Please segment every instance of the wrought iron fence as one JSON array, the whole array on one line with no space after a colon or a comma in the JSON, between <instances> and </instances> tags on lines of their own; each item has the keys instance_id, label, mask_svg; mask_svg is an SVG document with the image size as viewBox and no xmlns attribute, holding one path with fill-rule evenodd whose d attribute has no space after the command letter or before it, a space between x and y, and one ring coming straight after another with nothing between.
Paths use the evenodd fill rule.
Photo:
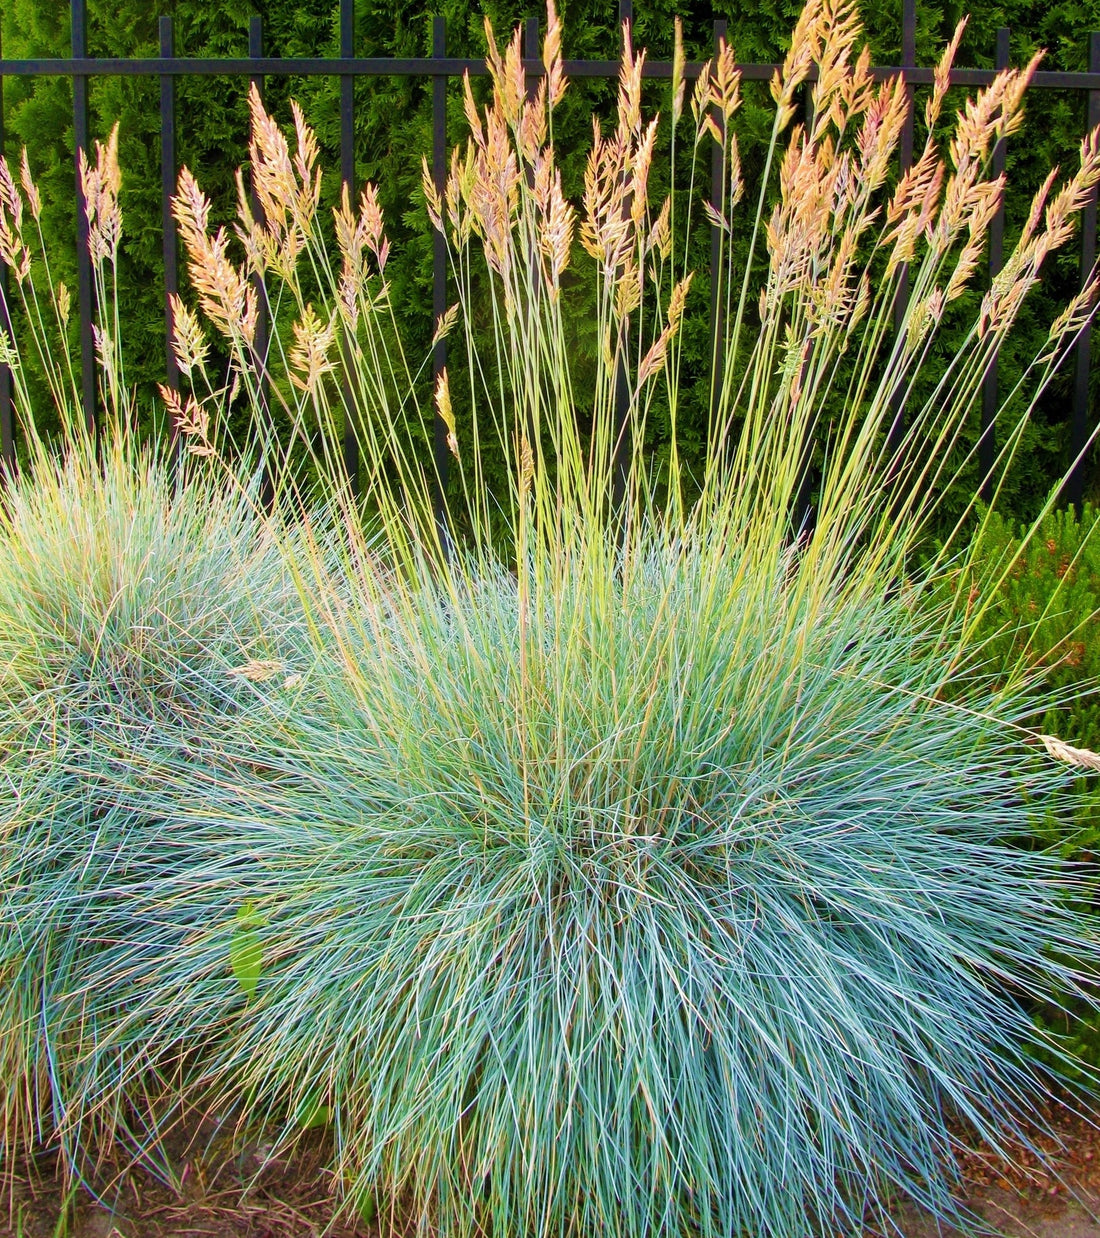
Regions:
<instances>
[{"instance_id":1,"label":"wrought iron fence","mask_svg":"<svg viewBox=\"0 0 1100 1238\"><path fill-rule=\"evenodd\" d=\"M339 0L339 57L272 57L265 55L261 18L250 19L248 57L195 58L175 56L172 18L159 17L159 56L142 58L89 57L87 53L87 0L71 0L71 56L57 59L4 59L0 47L0 154L5 150L3 87L5 77L45 75L71 78L76 156L89 148L88 84L92 76L134 76L159 79L166 368L169 385L179 386L168 298L179 289L179 259L175 223L169 206L177 176L175 82L181 76L241 75L262 90L265 76L322 75L338 78L340 85L340 163L342 180L355 192L353 88L356 78L417 75L432 82L432 177L442 193L446 176L447 82L467 72L476 77L487 72L484 61L448 56L446 21L437 15L432 21L432 48L430 57L356 57L354 48L354 0ZM78 172L75 178L82 414L91 429L97 424L92 272L87 245L88 223ZM900 73L910 96L910 113L899 145L899 171L907 169L913 158L913 100L916 87L933 83L933 69L916 65L916 0L902 0L901 64L872 68L877 81ZM1100 124L1100 31L1090 34L1088 72L1038 71L1032 88L1086 92L1088 131ZM1071 460L1081 455L1090 434L1091 331L1083 332L1077 341L1070 436ZM979 464L983 477L992 470L996 449L992 422L997 407L998 381L995 361L983 384ZM11 375L0 365L0 457L10 468L16 454ZM998 30L993 70L953 68L951 85L984 86L1009 64L1009 29ZM1097 193L1095 189L1082 216L1080 267L1082 283L1094 267L1097 245ZM433 315L437 323L447 308L447 268L445 239L436 233L433 254ZM539 20L533 17L524 24L524 68L531 83L545 72L539 54ZM619 61L564 61L565 74L572 78L617 78ZM987 265L992 278L1003 263L1004 203L991 222ZM1073 469L1064 492L1069 501L1080 502L1084 484L1084 459ZM777 67L774 63L739 65L744 80L768 81ZM0 326L12 331L7 308L7 270L0 263ZM671 78L672 62L646 61L643 74L650 78ZM904 271L895 306L895 324L900 324L908 304L908 278ZM445 476L447 456L444 427L437 421L435 449L439 468ZM350 429L345 432L344 453L351 475L355 474L357 444ZM717 206L722 165L716 148L712 169L711 198ZM722 328L715 280L710 309L712 336ZM433 345L433 369L437 375L446 362L446 339ZM257 354L265 355L269 325L262 317L257 332ZM618 0L619 23L633 21L632 0ZM995 174L1005 169L1005 144L1002 139L993 155ZM725 21L713 21L715 46L726 33ZM720 236L713 230L712 265L716 267ZM697 78L702 64L688 63L684 76ZM902 429L904 409L898 404L893 433Z\"/></svg>"}]
</instances>

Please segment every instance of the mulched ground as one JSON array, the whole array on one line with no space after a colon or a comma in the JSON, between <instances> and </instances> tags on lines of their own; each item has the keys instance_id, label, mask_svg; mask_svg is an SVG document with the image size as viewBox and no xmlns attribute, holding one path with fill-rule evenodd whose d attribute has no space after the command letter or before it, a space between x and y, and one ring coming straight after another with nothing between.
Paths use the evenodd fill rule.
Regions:
<instances>
[{"instance_id":1,"label":"mulched ground","mask_svg":"<svg viewBox=\"0 0 1100 1238\"><path fill-rule=\"evenodd\" d=\"M164 1238L168 1236L233 1238L387 1238L412 1229L388 1215L371 1224L334 1223L333 1182L325 1167L327 1150L321 1137L287 1161L271 1161L261 1170L264 1148L255 1148L230 1158L201 1160L184 1147L176 1166L181 1189L174 1191L139 1169L129 1172L102 1191L102 1205L79 1189L68 1197L48 1157L8 1180L0 1208L0 1238ZM1052 1133L1036 1129L1031 1138L1044 1156L1023 1148L1014 1149L1010 1163L972 1154L962 1158L967 1203L992 1226L1013 1238L1100 1238L1100 1129L1052 1101L1039 1114ZM909 1208L900 1208L894 1218L904 1238L957 1238ZM870 1230L863 1238L881 1238Z\"/></svg>"}]
</instances>

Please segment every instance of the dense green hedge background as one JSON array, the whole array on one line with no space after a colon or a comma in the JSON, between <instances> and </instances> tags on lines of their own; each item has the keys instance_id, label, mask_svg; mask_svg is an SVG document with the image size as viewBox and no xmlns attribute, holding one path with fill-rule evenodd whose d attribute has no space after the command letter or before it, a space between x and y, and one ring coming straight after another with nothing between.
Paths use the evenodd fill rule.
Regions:
<instances>
[{"instance_id":1,"label":"dense green hedge background","mask_svg":"<svg viewBox=\"0 0 1100 1238\"><path fill-rule=\"evenodd\" d=\"M122 123L126 249L122 270L129 374L142 393L150 425L156 413L152 382L163 373L158 86L152 79L104 78L91 83L92 132L103 137L117 117ZM378 182L395 248L391 268L395 298L416 347L426 348L430 332L431 240L419 190L420 154L430 149L430 83L418 79L364 79L357 84L357 175ZM159 11L173 15L179 55L244 55L250 14L263 17L266 50L273 55L333 55L338 51L338 13L334 0L227 0L166 0L156 8L141 0L90 0L90 50L93 55L155 55ZM8 154L27 144L47 202L45 228L59 276L74 279L71 88L67 79L8 79L3 83ZM655 57L670 57L674 12L683 15L689 56L701 60L710 50L714 17L725 18L741 61L771 61L781 56L800 7L797 0L719 0L713 7L668 0L636 0L635 39ZM990 66L998 26L1011 26L1013 63L1022 63L1037 46L1047 48L1047 68L1087 69L1088 32L1100 28L1100 0L983 3L973 12L958 64ZM502 31L538 8L515 0L490 0L479 7L457 0L358 0L356 7L357 54L408 56L430 52L430 13L440 10L448 20L448 51L478 56L484 51L480 14L485 11ZM232 172L245 156L247 117L241 80L182 78L178 83L179 158L198 171L224 220L232 211ZM1032 91L1026 130L1009 145L1008 244L1026 213L1029 197L1051 164L1071 165L1084 128L1085 100L1080 92ZM1067 368L1044 401L1005 499L1009 513L1023 518L1032 512L1066 465L1072 374ZM0 15L6 57L68 55L69 22L66 8L27 0L6 0ZM1061 254L1038 295L1034 296L1001 365L1005 389L1039 345L1049 322L1079 278L1076 249ZM338 189L338 86L334 79L269 79L267 100L283 118L290 95L300 99L322 142L332 198ZM567 58L613 58L618 48L616 0L561 0ZM578 187L590 136L590 113L610 106L613 83L576 86L556 118L558 150L574 188ZM682 417L687 455L698 449L705 425L708 283L699 278L685 337L695 386ZM960 3L922 1L918 7L917 62L932 64L966 7ZM879 0L863 9L875 63L896 63L900 53L901 2ZM769 120L763 91L749 89L742 120L749 177ZM464 123L455 83L449 120L451 141L464 138ZM705 278L709 249L701 228L695 260ZM959 337L947 333L941 347L941 361ZM658 451L665 431L658 417L652 434ZM652 106L664 105L662 87L652 87ZM1097 469L1091 468L1088 490L1097 493Z\"/></svg>"}]
</instances>

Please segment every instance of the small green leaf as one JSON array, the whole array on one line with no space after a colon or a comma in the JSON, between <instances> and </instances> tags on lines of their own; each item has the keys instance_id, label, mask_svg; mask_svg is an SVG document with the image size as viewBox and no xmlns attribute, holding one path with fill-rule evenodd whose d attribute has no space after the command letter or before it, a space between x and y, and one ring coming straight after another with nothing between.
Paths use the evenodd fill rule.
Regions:
<instances>
[{"instance_id":1,"label":"small green leaf","mask_svg":"<svg viewBox=\"0 0 1100 1238\"><path fill-rule=\"evenodd\" d=\"M258 929L266 922L255 910L253 902L249 899L236 912L236 924L230 944L230 962L233 973L247 998L254 999L262 971L263 951L262 941Z\"/></svg>"},{"instance_id":2,"label":"small green leaf","mask_svg":"<svg viewBox=\"0 0 1100 1238\"><path fill-rule=\"evenodd\" d=\"M364 1224L371 1224L376 1218L378 1209L376 1197L374 1193L369 1191L363 1193L360 1197L358 1209L360 1217Z\"/></svg>"},{"instance_id":3,"label":"small green leaf","mask_svg":"<svg viewBox=\"0 0 1100 1238\"><path fill-rule=\"evenodd\" d=\"M303 1130L309 1130L328 1125L334 1117L334 1112L332 1108L321 1103L316 1094L311 1092L299 1111L298 1125Z\"/></svg>"}]
</instances>

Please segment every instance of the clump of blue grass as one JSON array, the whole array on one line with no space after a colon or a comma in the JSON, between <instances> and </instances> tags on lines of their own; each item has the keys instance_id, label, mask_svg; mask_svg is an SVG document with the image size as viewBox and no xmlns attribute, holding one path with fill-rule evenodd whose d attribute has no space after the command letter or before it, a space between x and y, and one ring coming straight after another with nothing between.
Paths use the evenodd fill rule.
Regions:
<instances>
[{"instance_id":1,"label":"clump of blue grass","mask_svg":"<svg viewBox=\"0 0 1100 1238\"><path fill-rule=\"evenodd\" d=\"M29 905L30 949L6 929L5 966L30 977L34 1001L14 1010L8 1111L33 1126L48 1093L60 1129L133 1130L131 1115L202 1094L222 1119L272 1126L289 1142L327 1122L348 1207L386 1200L431 1233L792 1238L855 1231L901 1193L955 1222L950 1152L965 1131L993 1147L1018 1135L1040 1079L1028 1057L1031 1000L1077 991L1096 971L1096 936L1075 905L1076 877L1056 856L1012 847L1035 811L1058 813L1067 776L1100 758L1026 729L1036 706L1020 666L994 679L970 646L982 609L941 588L967 517L939 559L913 574L938 495L967 461L965 430L983 380L1026 295L1100 180L1100 135L1090 135L1062 188L1049 183L934 390L918 381L950 307L980 271L983 240L1004 188L991 153L1017 126L1034 66L1004 72L964 108L942 156L938 136L961 26L934 74L924 150L896 185L888 177L913 106L902 80L873 81L851 3L810 0L772 87L776 108L743 277L733 270L732 217L745 191L735 133L741 80L728 45L701 69L687 110L684 50L676 46L669 114L700 155L718 142L721 319L705 465L690 478L675 445L684 311L693 292L684 197L649 202L656 122L643 119L643 57L625 44L615 129L596 135L581 203L566 202L554 159L552 113L565 87L558 16L548 9L545 88L528 93L519 32L503 53L489 35L493 101L482 112L467 90L471 141L424 197L452 262L464 339L464 381L440 373L430 405L400 349L377 194L340 202L331 256L318 220L317 142L295 110L295 155L253 92L250 158L264 222L240 202L241 266L190 172L181 176L176 213L200 310L230 344L232 375L268 426L255 363L256 287L298 320L271 334L270 395L328 475L325 519L272 526L274 555L202 511L171 563L196 613L168 609L139 554L128 626L113 622L126 589L94 590L96 621L39 662L56 677L80 650L77 698L108 701L87 742L81 709L44 702L43 780L27 784L1 889ZM166 396L189 453L213 467L225 437L223 388L206 379L202 326L174 303L179 360L192 392ZM1091 316L1094 279L1060 318L1000 418L994 493L1014 458L1036 397ZM597 348L576 360L570 285L575 238L593 261ZM415 449L437 414L455 483L437 506L438 472ZM673 438L666 468L650 457L646 427L660 385ZM363 497L352 503L335 430L360 434ZM82 613L84 569L75 563L51 623ZM268 461L277 504L293 491L292 455ZM210 603L218 614L191 655L175 648ZM38 754L27 739L9 763L15 787ZM472 326L489 318L494 342L484 357ZM898 333L894 314L903 280L912 292ZM507 482L490 487L488 460L503 460ZM202 504L164 492L167 510Z\"/></svg>"},{"instance_id":2,"label":"clump of blue grass","mask_svg":"<svg viewBox=\"0 0 1100 1238\"><path fill-rule=\"evenodd\" d=\"M59 1138L74 1164L82 1137L100 1152L119 1139L137 1153L155 1139L132 1114L154 1115L179 1085L179 1065L148 1044L111 1056L99 1052L99 1023L79 994L92 986L107 1009L121 1000L122 982L140 985L141 977L103 969L104 950L141 941L149 928L131 906L126 886L140 877L172 884L175 859L187 853L170 825L147 807L147 790L161 755L202 764L206 735L223 727L246 727L266 688L286 678L303 622L298 590L271 527L248 490L206 471L185 479L166 457L143 454L119 434L97 456L87 439L53 460L40 442L33 470L6 483L0 522L0 1161L33 1142Z\"/></svg>"},{"instance_id":3,"label":"clump of blue grass","mask_svg":"<svg viewBox=\"0 0 1100 1238\"><path fill-rule=\"evenodd\" d=\"M310 590L324 647L309 693L279 721L279 750L260 751L230 730L217 735L217 777L183 762L157 784L164 811L190 839L194 867L171 885L134 889L136 907L196 910L196 931L148 941L142 990L112 1034L123 1039L153 1025L183 1045L235 1009L233 1029L204 1062L210 1094L245 1121L279 1124L288 1142L318 1119L333 1124L337 1172L350 1200L391 1199L436 1234L687 1234L781 1238L855 1231L900 1193L957 1222L951 1154L962 1128L995 1145L1018 1132L1041 1082L1028 1060L1028 995L1075 988L1080 978L1057 958L1096 958L1092 932L1065 899L1074 881L1056 857L1010 846L1038 803L1056 806L1065 780L1012 726L1017 712L1034 708L972 670L956 676L944 646L952 621L857 576L822 582L798 551L761 557L745 526L682 541L650 529L624 553L604 540L574 545L574 556L531 563L526 580L471 560L401 578L361 578L357 605L329 605L322 575ZM245 994L230 963L244 908L253 937L255 982ZM108 973L123 972L132 951L120 943L102 956Z\"/></svg>"}]
</instances>

